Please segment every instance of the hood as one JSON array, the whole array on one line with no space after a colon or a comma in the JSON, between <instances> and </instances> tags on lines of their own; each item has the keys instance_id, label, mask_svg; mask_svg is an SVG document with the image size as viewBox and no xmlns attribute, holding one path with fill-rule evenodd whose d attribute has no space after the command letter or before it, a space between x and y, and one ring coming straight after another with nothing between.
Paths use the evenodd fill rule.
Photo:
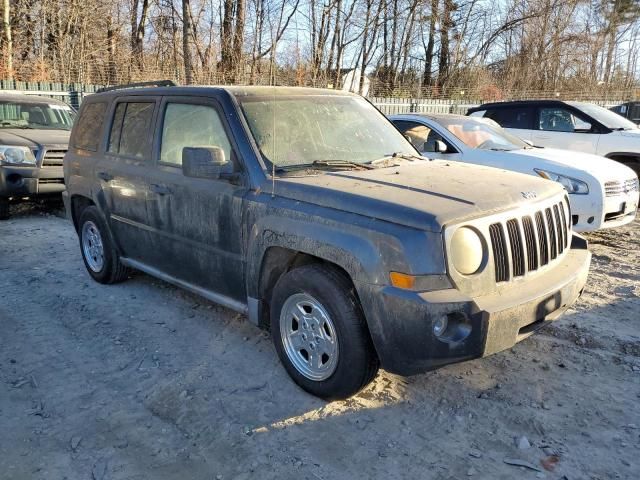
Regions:
<instances>
[{"instance_id":1,"label":"hood","mask_svg":"<svg viewBox=\"0 0 640 480\"><path fill-rule=\"evenodd\" d=\"M567 150L548 148L535 148L510 151L509 153L532 158L533 163L536 159L540 159L535 167L544 169L546 163L551 171L562 174L565 169L569 168L573 170L584 171L603 181L614 179L627 178L631 178L634 174L633 170L626 166L616 161L601 156L580 152ZM562 169L558 171L553 170L556 165Z\"/></svg>"},{"instance_id":2,"label":"hood","mask_svg":"<svg viewBox=\"0 0 640 480\"><path fill-rule=\"evenodd\" d=\"M25 146L33 148L37 148L41 146L59 146L67 148L71 131L52 129L26 129L0 128L0 145L10 145Z\"/></svg>"},{"instance_id":3,"label":"hood","mask_svg":"<svg viewBox=\"0 0 640 480\"><path fill-rule=\"evenodd\" d=\"M446 224L467 220L514 208L531 201L524 198L525 192L528 196L534 191L537 201L564 191L559 184L536 177L494 168L455 162L433 160L414 164L407 163L400 166L361 171L330 172L312 176L288 177L278 178L275 183L275 195L322 206L433 232L440 232ZM266 189L271 189L271 181Z\"/></svg>"},{"instance_id":4,"label":"hood","mask_svg":"<svg viewBox=\"0 0 640 480\"><path fill-rule=\"evenodd\" d=\"M619 131L618 133L622 136L627 137L628 137L640 140L640 128L635 128L637 129Z\"/></svg>"}]
</instances>

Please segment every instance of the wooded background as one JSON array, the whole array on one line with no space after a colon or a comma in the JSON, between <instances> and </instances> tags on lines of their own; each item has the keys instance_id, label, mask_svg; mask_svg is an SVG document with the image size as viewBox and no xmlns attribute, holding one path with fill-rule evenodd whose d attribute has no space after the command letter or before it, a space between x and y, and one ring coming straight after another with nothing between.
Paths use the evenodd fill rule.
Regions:
<instances>
[{"instance_id":1,"label":"wooded background","mask_svg":"<svg viewBox=\"0 0 640 480\"><path fill-rule=\"evenodd\" d=\"M369 96L399 96L496 99L573 95L629 97L640 97L640 0L195 0L2 0L3 26L0 38L0 79L111 84L166 78L186 84L243 83L343 87L345 73L352 72L356 91L369 86Z\"/></svg>"}]
</instances>

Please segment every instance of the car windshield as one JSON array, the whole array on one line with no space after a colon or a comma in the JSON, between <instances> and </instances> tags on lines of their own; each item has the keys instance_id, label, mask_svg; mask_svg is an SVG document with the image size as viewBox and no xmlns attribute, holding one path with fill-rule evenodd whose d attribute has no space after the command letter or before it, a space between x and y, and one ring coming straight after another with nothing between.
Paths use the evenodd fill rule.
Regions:
<instances>
[{"instance_id":1,"label":"car windshield","mask_svg":"<svg viewBox=\"0 0 640 480\"><path fill-rule=\"evenodd\" d=\"M475 148L485 150L502 150L506 151L526 148L530 146L517 137L510 134L500 127L492 124L495 123L478 118L468 117L453 117L449 118L441 117L436 121L470 148Z\"/></svg>"},{"instance_id":2,"label":"car windshield","mask_svg":"<svg viewBox=\"0 0 640 480\"><path fill-rule=\"evenodd\" d=\"M616 113L594 104L575 102L566 102L569 104L593 118L608 128L615 130L625 130L638 129L637 125Z\"/></svg>"},{"instance_id":3,"label":"car windshield","mask_svg":"<svg viewBox=\"0 0 640 480\"><path fill-rule=\"evenodd\" d=\"M286 95L279 94L259 96L237 96L252 134L266 162L273 166L282 168L323 163L328 166L327 162L336 162L364 165L394 154L416 156L417 152L392 124L369 103L361 97L324 94Z\"/></svg>"},{"instance_id":4,"label":"car windshield","mask_svg":"<svg viewBox=\"0 0 640 480\"><path fill-rule=\"evenodd\" d=\"M25 101L0 101L0 128L45 129L52 129L71 130L75 116L74 111L68 106L56 103L31 102Z\"/></svg>"}]
</instances>

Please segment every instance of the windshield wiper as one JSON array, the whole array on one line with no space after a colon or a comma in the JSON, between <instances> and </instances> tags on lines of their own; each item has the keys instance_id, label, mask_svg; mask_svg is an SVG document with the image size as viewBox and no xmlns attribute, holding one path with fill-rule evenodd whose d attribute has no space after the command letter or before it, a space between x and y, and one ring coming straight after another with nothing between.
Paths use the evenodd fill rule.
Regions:
<instances>
[{"instance_id":1,"label":"windshield wiper","mask_svg":"<svg viewBox=\"0 0 640 480\"><path fill-rule=\"evenodd\" d=\"M314 170L320 170L324 169L328 170L335 169L373 169L374 167L369 164L364 164L346 160L316 160L311 163L302 164L282 165L275 168L276 172L286 172L294 170L301 170L305 169Z\"/></svg>"},{"instance_id":2,"label":"windshield wiper","mask_svg":"<svg viewBox=\"0 0 640 480\"><path fill-rule=\"evenodd\" d=\"M4 128L23 129L33 129L35 128L27 125L16 125L5 123L2 124L0 124L0 128Z\"/></svg>"},{"instance_id":3,"label":"windshield wiper","mask_svg":"<svg viewBox=\"0 0 640 480\"><path fill-rule=\"evenodd\" d=\"M424 158L417 155L399 152L395 152L378 159L372 161L367 164L368 166L377 165L395 159L401 159L411 161L421 160L425 160Z\"/></svg>"}]
</instances>

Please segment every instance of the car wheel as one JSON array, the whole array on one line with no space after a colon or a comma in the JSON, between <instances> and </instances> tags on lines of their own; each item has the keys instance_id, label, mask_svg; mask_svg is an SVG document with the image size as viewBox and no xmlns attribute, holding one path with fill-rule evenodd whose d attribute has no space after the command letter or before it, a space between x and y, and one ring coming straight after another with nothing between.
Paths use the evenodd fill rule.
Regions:
<instances>
[{"instance_id":1,"label":"car wheel","mask_svg":"<svg viewBox=\"0 0 640 480\"><path fill-rule=\"evenodd\" d=\"M355 394L372 381L379 369L379 362L371 340L363 313L351 282L338 270L322 265L314 264L300 267L286 273L278 281L274 289L271 305L271 332L277 353L285 368L294 381L309 393L328 400L343 399Z\"/></svg>"},{"instance_id":2,"label":"car wheel","mask_svg":"<svg viewBox=\"0 0 640 480\"><path fill-rule=\"evenodd\" d=\"M108 284L116 283L124 280L128 277L129 270L120 262L118 254L113 245L110 234L101 215L95 206L90 206L83 211L80 218L79 238L81 251L85 266L93 279L101 283Z\"/></svg>"},{"instance_id":3,"label":"car wheel","mask_svg":"<svg viewBox=\"0 0 640 480\"><path fill-rule=\"evenodd\" d=\"M10 211L9 200L6 198L0 198L0 220L5 220L9 218L10 216Z\"/></svg>"}]
</instances>

